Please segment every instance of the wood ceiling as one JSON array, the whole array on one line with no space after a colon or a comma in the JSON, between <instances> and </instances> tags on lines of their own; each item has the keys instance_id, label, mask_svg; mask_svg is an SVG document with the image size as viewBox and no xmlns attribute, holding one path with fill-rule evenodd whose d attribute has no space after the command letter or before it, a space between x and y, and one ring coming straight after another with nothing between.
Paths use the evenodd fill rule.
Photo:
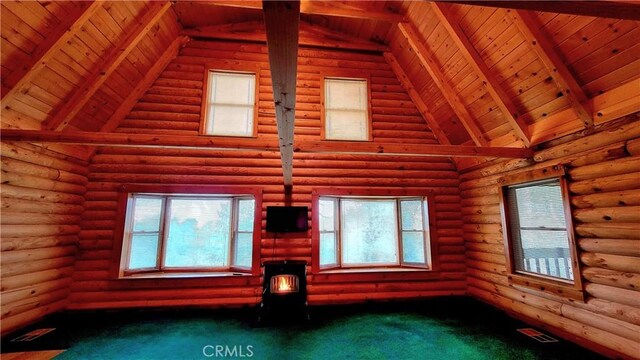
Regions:
<instances>
[{"instance_id":1,"label":"wood ceiling","mask_svg":"<svg viewBox=\"0 0 640 360\"><path fill-rule=\"evenodd\" d=\"M640 5L628 3L572 2L573 7L547 2L513 3L526 10L492 7L461 4L406 1L334 2L302 1L300 20L300 43L314 46L347 48L382 52L442 144L502 147L530 146L640 110ZM253 1L101 2L2 1L1 5L2 129L113 132L190 36L207 36L214 30L222 37L264 42L262 3ZM610 18L588 16L598 9Z\"/></svg>"}]
</instances>

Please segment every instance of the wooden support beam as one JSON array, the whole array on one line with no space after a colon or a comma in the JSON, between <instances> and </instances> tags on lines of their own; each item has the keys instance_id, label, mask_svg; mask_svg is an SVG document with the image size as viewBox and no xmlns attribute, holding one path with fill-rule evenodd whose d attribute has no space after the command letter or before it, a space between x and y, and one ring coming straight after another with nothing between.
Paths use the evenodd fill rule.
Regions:
<instances>
[{"instance_id":1,"label":"wooden support beam","mask_svg":"<svg viewBox=\"0 0 640 360\"><path fill-rule=\"evenodd\" d=\"M311 25L302 21L300 22L299 43L300 46L304 46L337 49L344 49L362 51L374 51L379 52L390 51L387 46L369 41L356 39L349 35ZM181 34L196 38L214 39L227 40L236 40L260 43L266 43L266 34L264 25L264 21L249 21L249 22L226 24L184 29Z\"/></svg>"},{"instance_id":2,"label":"wooden support beam","mask_svg":"<svg viewBox=\"0 0 640 360\"><path fill-rule=\"evenodd\" d=\"M102 0L82 4L82 13L76 17L70 16L62 24L43 41L31 56L31 61L23 66L20 71L16 70L6 79L2 80L3 84L11 84L15 83L8 92L2 94L3 106L7 106L12 100L15 95L21 93L25 94L28 93L32 81L48 64L54 57L59 50L66 46L68 41L72 39L85 23L104 3Z\"/></svg>"},{"instance_id":3,"label":"wooden support beam","mask_svg":"<svg viewBox=\"0 0 640 360\"><path fill-rule=\"evenodd\" d=\"M613 18L619 19L640 20L640 4L636 1L511 1L470 1L448 0L445 2L470 5L514 9L518 9L576 15Z\"/></svg>"},{"instance_id":4,"label":"wooden support beam","mask_svg":"<svg viewBox=\"0 0 640 360\"><path fill-rule=\"evenodd\" d=\"M279 151L280 146L274 142L254 139L209 137L184 135L130 134L125 133L71 132L3 129L2 134L2 141L83 144L81 145L104 146L205 149L218 150L270 151ZM309 153L348 154L361 154L387 156L401 156L424 157L430 156L443 157L490 157L513 158L529 158L533 156L533 151L527 148L483 147L451 145L438 145L381 143L338 141L303 141L296 144L294 152Z\"/></svg>"},{"instance_id":5,"label":"wooden support beam","mask_svg":"<svg viewBox=\"0 0 640 360\"><path fill-rule=\"evenodd\" d=\"M450 145L451 143L444 132L440 127L438 122L431 113L427 106L407 75L402 68L393 54L385 51L384 56L387 62L406 91L421 114L423 118L434 134L434 135L439 142L444 145Z\"/></svg>"},{"instance_id":6,"label":"wooden support beam","mask_svg":"<svg viewBox=\"0 0 640 360\"><path fill-rule=\"evenodd\" d=\"M473 68L488 91L502 112L507 121L511 126L518 137L523 142L525 146L529 146L530 142L526 123L521 119L515 106L509 97L500 86L499 83L473 45L466 36L457 21L452 19L449 10L450 5L439 3L431 3L433 10L459 49L461 53Z\"/></svg>"},{"instance_id":7,"label":"wooden support beam","mask_svg":"<svg viewBox=\"0 0 640 360\"><path fill-rule=\"evenodd\" d=\"M139 20L138 24L121 43L116 45L110 52L85 80L85 85L78 87L73 95L55 115L47 121L43 123L43 129L50 129L61 130L66 127L100 88L103 84L126 58L129 54L148 33L151 28L157 23L171 6L171 2L155 2L150 4L151 8L145 14L143 18Z\"/></svg>"},{"instance_id":8,"label":"wooden support beam","mask_svg":"<svg viewBox=\"0 0 640 360\"><path fill-rule=\"evenodd\" d=\"M263 5L269 60L272 82L274 102L284 181L284 186L292 186L292 179L294 130L296 95L297 65L298 43L300 11L300 1L264 1Z\"/></svg>"},{"instance_id":9,"label":"wooden support beam","mask_svg":"<svg viewBox=\"0 0 640 360\"><path fill-rule=\"evenodd\" d=\"M158 77L165 68L177 55L179 51L190 39L186 36L179 36L172 42L161 56L148 71L144 78L140 80L134 89L120 105L113 114L101 128L100 132L107 132L115 130L119 124L128 114L142 96Z\"/></svg>"},{"instance_id":10,"label":"wooden support beam","mask_svg":"<svg viewBox=\"0 0 640 360\"><path fill-rule=\"evenodd\" d=\"M583 121L585 128L589 128L593 126L594 122L590 112L585 105L587 98L584 92L560 57L554 49L554 45L550 40L540 29L543 26L537 22L531 14L523 10L509 10L508 12L516 25L529 43L551 75L554 81L561 91L564 96L568 99L579 118Z\"/></svg>"},{"instance_id":11,"label":"wooden support beam","mask_svg":"<svg viewBox=\"0 0 640 360\"><path fill-rule=\"evenodd\" d=\"M398 26L401 32L405 37L420 63L427 71L446 99L458 117L472 139L477 146L486 146L487 142L483 135L482 131L477 125L477 123L455 91L448 83L440 70L440 66L434 60L430 51L426 47L413 27L410 23L399 23Z\"/></svg>"}]
</instances>

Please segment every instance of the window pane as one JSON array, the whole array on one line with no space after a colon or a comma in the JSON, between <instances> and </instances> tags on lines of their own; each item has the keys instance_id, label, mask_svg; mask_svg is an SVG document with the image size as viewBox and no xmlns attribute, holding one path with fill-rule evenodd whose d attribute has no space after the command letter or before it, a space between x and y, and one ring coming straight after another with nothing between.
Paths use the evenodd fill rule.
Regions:
<instances>
[{"instance_id":1,"label":"window pane","mask_svg":"<svg viewBox=\"0 0 640 360\"><path fill-rule=\"evenodd\" d=\"M245 233L241 232L237 234L237 242L235 252L234 265L247 268L251 267L252 261L252 251L253 237L253 233Z\"/></svg>"},{"instance_id":2,"label":"window pane","mask_svg":"<svg viewBox=\"0 0 640 360\"><path fill-rule=\"evenodd\" d=\"M255 96L255 75L253 74L214 72L210 72L209 87L210 85L210 103L221 104L232 104L253 105Z\"/></svg>"},{"instance_id":3,"label":"window pane","mask_svg":"<svg viewBox=\"0 0 640 360\"><path fill-rule=\"evenodd\" d=\"M555 179L554 181L539 185L509 189L511 201L517 202L517 216L521 227L535 227L562 228L566 227L561 191L559 180Z\"/></svg>"},{"instance_id":4,"label":"window pane","mask_svg":"<svg viewBox=\"0 0 640 360\"><path fill-rule=\"evenodd\" d=\"M319 199L319 231L334 231L335 225L335 220L334 216L335 208L335 202L332 200L325 200Z\"/></svg>"},{"instance_id":5,"label":"window pane","mask_svg":"<svg viewBox=\"0 0 640 360\"><path fill-rule=\"evenodd\" d=\"M253 135L254 107L220 105L216 105L210 108L209 119L207 123L207 133L210 134L236 136L249 136Z\"/></svg>"},{"instance_id":6,"label":"window pane","mask_svg":"<svg viewBox=\"0 0 640 360\"><path fill-rule=\"evenodd\" d=\"M532 272L565 279L573 280L573 275L570 270L571 259L568 241L568 236L566 231L521 230L518 234L514 234L513 245L514 257L516 265L516 270Z\"/></svg>"},{"instance_id":7,"label":"window pane","mask_svg":"<svg viewBox=\"0 0 640 360\"><path fill-rule=\"evenodd\" d=\"M157 266L158 244L158 233L154 234L133 234L131 241L131 247L130 251L129 268L131 270L149 268L154 268Z\"/></svg>"},{"instance_id":8,"label":"window pane","mask_svg":"<svg viewBox=\"0 0 640 360\"><path fill-rule=\"evenodd\" d=\"M367 90L367 80L337 79L325 79L325 105L327 109L341 109L366 110L368 97Z\"/></svg>"},{"instance_id":9,"label":"window pane","mask_svg":"<svg viewBox=\"0 0 640 360\"><path fill-rule=\"evenodd\" d=\"M243 199L238 201L238 231L247 232L253 232L254 225L255 203L254 199Z\"/></svg>"},{"instance_id":10,"label":"window pane","mask_svg":"<svg viewBox=\"0 0 640 360\"><path fill-rule=\"evenodd\" d=\"M418 232L409 232L405 231L402 233L403 249L403 261L406 263L415 263L424 264L425 262L424 234L422 231Z\"/></svg>"},{"instance_id":11,"label":"window pane","mask_svg":"<svg viewBox=\"0 0 640 360\"><path fill-rule=\"evenodd\" d=\"M327 139L346 140L368 140L368 117L366 112L347 111L335 110L327 110L325 113L325 135Z\"/></svg>"},{"instance_id":12,"label":"window pane","mask_svg":"<svg viewBox=\"0 0 640 360\"><path fill-rule=\"evenodd\" d=\"M337 264L336 241L335 237L335 233L320 233L320 266Z\"/></svg>"},{"instance_id":13,"label":"window pane","mask_svg":"<svg viewBox=\"0 0 640 360\"><path fill-rule=\"evenodd\" d=\"M402 200L401 202L402 230L423 230L423 224L422 201L420 200Z\"/></svg>"},{"instance_id":14,"label":"window pane","mask_svg":"<svg viewBox=\"0 0 640 360\"><path fill-rule=\"evenodd\" d=\"M135 203L133 213L133 232L155 232L159 231L162 209L162 198L141 197L137 196L133 199Z\"/></svg>"},{"instance_id":15,"label":"window pane","mask_svg":"<svg viewBox=\"0 0 640 360\"><path fill-rule=\"evenodd\" d=\"M395 200L341 200L342 228L342 257L344 265L371 264L389 264L398 262L397 222L396 217Z\"/></svg>"},{"instance_id":16,"label":"window pane","mask_svg":"<svg viewBox=\"0 0 640 360\"><path fill-rule=\"evenodd\" d=\"M169 267L220 267L229 265L229 245L231 210L231 199L171 199L169 221L169 230L165 254L165 265Z\"/></svg>"}]
</instances>

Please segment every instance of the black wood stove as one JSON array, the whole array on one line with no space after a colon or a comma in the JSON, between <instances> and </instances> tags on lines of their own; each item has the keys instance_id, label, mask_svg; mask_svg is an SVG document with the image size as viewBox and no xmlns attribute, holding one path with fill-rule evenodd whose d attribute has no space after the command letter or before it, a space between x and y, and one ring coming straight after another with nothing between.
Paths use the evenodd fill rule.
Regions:
<instances>
[{"instance_id":1,"label":"black wood stove","mask_svg":"<svg viewBox=\"0 0 640 360\"><path fill-rule=\"evenodd\" d=\"M284 260L286 261L268 261L264 262L264 280L262 297L262 301L259 306L258 317L257 321L258 325L298 323L309 319L307 304L306 277L306 261Z\"/></svg>"}]
</instances>

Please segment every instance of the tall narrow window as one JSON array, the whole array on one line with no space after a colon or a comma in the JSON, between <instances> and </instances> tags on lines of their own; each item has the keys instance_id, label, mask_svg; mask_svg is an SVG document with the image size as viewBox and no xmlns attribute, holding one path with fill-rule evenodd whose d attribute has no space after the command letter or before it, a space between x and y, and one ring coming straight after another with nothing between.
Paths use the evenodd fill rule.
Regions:
<instances>
[{"instance_id":1,"label":"tall narrow window","mask_svg":"<svg viewBox=\"0 0 640 360\"><path fill-rule=\"evenodd\" d=\"M324 130L325 138L329 140L369 140L369 117L367 80L363 79L348 79L326 78L324 81Z\"/></svg>"},{"instance_id":2,"label":"tall narrow window","mask_svg":"<svg viewBox=\"0 0 640 360\"><path fill-rule=\"evenodd\" d=\"M210 135L239 136L249 137L254 135L255 129L256 81L256 75L251 73L241 73L214 71L209 71L207 83L206 114L203 133Z\"/></svg>"}]
</instances>

